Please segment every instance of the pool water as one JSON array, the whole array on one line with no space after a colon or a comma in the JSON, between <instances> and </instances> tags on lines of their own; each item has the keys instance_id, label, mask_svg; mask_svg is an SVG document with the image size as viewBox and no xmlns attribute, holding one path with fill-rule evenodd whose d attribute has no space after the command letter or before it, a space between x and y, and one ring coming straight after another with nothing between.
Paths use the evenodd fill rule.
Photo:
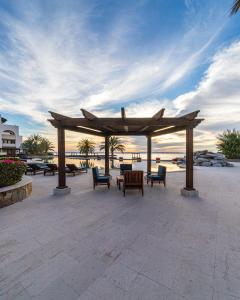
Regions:
<instances>
[{"instance_id":1,"label":"pool water","mask_svg":"<svg viewBox=\"0 0 240 300\"><path fill-rule=\"evenodd\" d=\"M143 170L145 173L147 170L147 161L145 160L140 161L142 162L138 162L130 160L124 160L120 162L118 161L120 160L114 160L114 166L115 168L119 168L121 163L122 164L132 164L133 168L133 170ZM156 172L158 169L158 165L162 165L167 167L167 172L171 172L182 171L185 169L180 168L175 164L174 164L170 161L162 161L159 163L154 162L156 161L152 161L151 168L152 172ZM104 159L99 160L95 159L90 159L88 163L89 163L89 167L99 166L99 169L104 169L105 165L105 163ZM77 158L66 158L66 163L70 163L75 164L78 166L86 163L86 160L82 160ZM58 163L58 161L57 157L54 157L53 161L54 163ZM110 170L111 168L111 160L110 162Z\"/></svg>"}]
</instances>

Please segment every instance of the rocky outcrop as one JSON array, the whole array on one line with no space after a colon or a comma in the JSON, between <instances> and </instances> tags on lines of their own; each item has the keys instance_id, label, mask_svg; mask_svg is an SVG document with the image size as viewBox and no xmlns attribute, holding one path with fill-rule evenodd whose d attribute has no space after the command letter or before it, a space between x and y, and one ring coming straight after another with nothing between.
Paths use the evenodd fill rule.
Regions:
<instances>
[{"instance_id":1,"label":"rocky outcrop","mask_svg":"<svg viewBox=\"0 0 240 300\"><path fill-rule=\"evenodd\" d=\"M194 164L195 166L214 167L231 167L234 165L229 162L226 159L224 155L220 153L216 153L210 152L207 150L202 150L204 151L200 151L194 152L193 161L194 159ZM186 163L186 162L185 158L179 158L176 163L177 163L179 167L185 167Z\"/></svg>"},{"instance_id":2,"label":"rocky outcrop","mask_svg":"<svg viewBox=\"0 0 240 300\"><path fill-rule=\"evenodd\" d=\"M230 167L234 165L230 163L226 160L226 159L224 155L220 153L216 153L210 152L208 150L204 150L202 151L198 151L194 153L194 165L198 166L213 167Z\"/></svg>"}]
</instances>

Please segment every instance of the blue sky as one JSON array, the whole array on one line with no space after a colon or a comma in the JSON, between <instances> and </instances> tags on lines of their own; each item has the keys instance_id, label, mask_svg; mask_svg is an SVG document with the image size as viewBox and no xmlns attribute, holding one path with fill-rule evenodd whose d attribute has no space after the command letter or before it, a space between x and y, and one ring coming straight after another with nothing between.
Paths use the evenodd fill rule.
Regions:
<instances>
[{"instance_id":1,"label":"blue sky","mask_svg":"<svg viewBox=\"0 0 240 300\"><path fill-rule=\"evenodd\" d=\"M6 117L10 123L18 124L24 137L34 133L40 133L48 136L55 143L56 133L47 121L49 117L48 110L54 111L71 116L81 116L80 107L85 108L101 116L119 116L120 107L124 105L128 116L151 116L162 107L166 107L166 116L173 116L200 109L200 116L206 119L195 132L195 149L214 148L217 134L226 129L239 128L240 100L240 14L229 18L229 12L232 4L232 0L125 0L111 1L101 0L95 1L31 0L0 0L0 113ZM154 149L162 151L184 150L184 135L180 133L154 139ZM145 150L146 138L124 138L129 150ZM76 142L83 136L72 133L67 134L68 150L75 150Z\"/></svg>"}]
</instances>

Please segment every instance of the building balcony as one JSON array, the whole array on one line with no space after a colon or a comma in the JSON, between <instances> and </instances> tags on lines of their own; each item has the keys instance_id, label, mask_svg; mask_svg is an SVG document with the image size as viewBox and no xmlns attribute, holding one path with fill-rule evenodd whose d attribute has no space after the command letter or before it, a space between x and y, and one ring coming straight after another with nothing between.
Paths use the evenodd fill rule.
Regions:
<instances>
[{"instance_id":1,"label":"building balcony","mask_svg":"<svg viewBox=\"0 0 240 300\"><path fill-rule=\"evenodd\" d=\"M16 143L11 144L13 143L2 143L2 148L7 148L11 149L16 148Z\"/></svg>"}]
</instances>

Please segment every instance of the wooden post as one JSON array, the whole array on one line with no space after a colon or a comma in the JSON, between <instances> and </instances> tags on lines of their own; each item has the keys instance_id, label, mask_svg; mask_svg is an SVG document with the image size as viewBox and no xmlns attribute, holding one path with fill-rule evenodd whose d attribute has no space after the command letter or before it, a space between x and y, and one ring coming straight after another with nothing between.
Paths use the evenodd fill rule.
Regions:
<instances>
[{"instance_id":1,"label":"wooden post","mask_svg":"<svg viewBox=\"0 0 240 300\"><path fill-rule=\"evenodd\" d=\"M67 188L66 184L65 165L65 132L64 128L59 127L58 130L58 163L59 167L58 178L58 189L62 189Z\"/></svg>"},{"instance_id":2,"label":"wooden post","mask_svg":"<svg viewBox=\"0 0 240 300\"><path fill-rule=\"evenodd\" d=\"M151 173L151 156L152 148L151 150L152 146L151 141L151 136L147 136L147 172L148 174Z\"/></svg>"},{"instance_id":3,"label":"wooden post","mask_svg":"<svg viewBox=\"0 0 240 300\"><path fill-rule=\"evenodd\" d=\"M105 136L105 175L109 175L109 136Z\"/></svg>"},{"instance_id":4,"label":"wooden post","mask_svg":"<svg viewBox=\"0 0 240 300\"><path fill-rule=\"evenodd\" d=\"M194 190L193 185L193 128L191 127L187 127L186 132L186 188L184 189L189 190Z\"/></svg>"}]
</instances>

